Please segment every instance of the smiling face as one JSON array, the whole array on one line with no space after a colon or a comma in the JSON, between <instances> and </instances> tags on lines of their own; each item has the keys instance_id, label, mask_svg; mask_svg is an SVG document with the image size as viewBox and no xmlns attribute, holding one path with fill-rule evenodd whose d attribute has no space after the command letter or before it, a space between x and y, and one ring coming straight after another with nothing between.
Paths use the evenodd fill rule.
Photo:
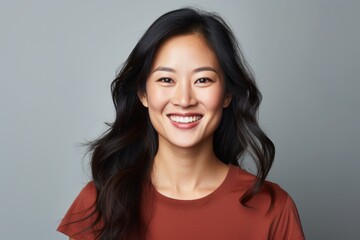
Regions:
<instances>
[{"instance_id":1,"label":"smiling face","mask_svg":"<svg viewBox=\"0 0 360 240\"><path fill-rule=\"evenodd\" d=\"M215 54L208 46L206 42L201 35L197 34L175 36L164 42L158 50L153 62L152 68L146 83L146 93L139 97L143 105L148 108L150 119L159 136L159 145L165 144L184 148L197 146L204 143L208 144L212 144L213 135L221 119L223 108L228 106L231 100L231 96L225 96L225 85L220 67Z\"/></svg>"}]
</instances>

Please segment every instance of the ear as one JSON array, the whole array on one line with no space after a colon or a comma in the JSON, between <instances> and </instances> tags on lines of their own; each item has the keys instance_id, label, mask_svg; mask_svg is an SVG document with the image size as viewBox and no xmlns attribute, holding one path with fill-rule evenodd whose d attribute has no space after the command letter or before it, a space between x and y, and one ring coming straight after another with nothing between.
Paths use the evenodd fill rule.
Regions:
<instances>
[{"instance_id":1,"label":"ear","mask_svg":"<svg viewBox=\"0 0 360 240\"><path fill-rule=\"evenodd\" d=\"M148 104L147 97L146 93L142 93L138 92L137 94L139 98L139 99L143 105L144 107L148 107Z\"/></svg>"},{"instance_id":2,"label":"ear","mask_svg":"<svg viewBox=\"0 0 360 240\"><path fill-rule=\"evenodd\" d=\"M226 93L224 97L223 106L223 108L227 108L230 104L232 99L232 95L230 93Z\"/></svg>"}]
</instances>

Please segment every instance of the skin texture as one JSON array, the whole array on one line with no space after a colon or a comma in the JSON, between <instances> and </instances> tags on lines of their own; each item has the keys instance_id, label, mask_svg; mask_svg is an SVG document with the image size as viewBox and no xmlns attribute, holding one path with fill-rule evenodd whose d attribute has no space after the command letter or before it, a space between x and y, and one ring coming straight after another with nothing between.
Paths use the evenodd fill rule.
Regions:
<instances>
[{"instance_id":1,"label":"skin texture","mask_svg":"<svg viewBox=\"0 0 360 240\"><path fill-rule=\"evenodd\" d=\"M165 41L156 54L151 72L146 82L146 94L139 96L143 105L148 108L150 119L159 136L159 150L155 157L152 182L158 191L167 196L179 199L193 199L205 196L215 190L222 182L226 175L228 167L217 159L213 151L213 135L221 119L223 109L231 103L231 96L225 93L225 85L221 69L214 53L200 34L190 34L186 35L176 36ZM189 117L192 121L188 123Z\"/></svg>"}]
</instances>

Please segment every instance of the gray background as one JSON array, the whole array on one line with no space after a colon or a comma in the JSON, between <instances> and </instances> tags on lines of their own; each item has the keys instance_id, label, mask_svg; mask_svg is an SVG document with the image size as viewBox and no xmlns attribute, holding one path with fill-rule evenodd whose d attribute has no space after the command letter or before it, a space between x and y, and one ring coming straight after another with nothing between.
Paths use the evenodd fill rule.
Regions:
<instances>
[{"instance_id":1,"label":"gray background","mask_svg":"<svg viewBox=\"0 0 360 240\"><path fill-rule=\"evenodd\" d=\"M44 0L22 1L2 1L0 3L0 115L0 167L0 240L39 239L67 239L55 231L60 220L81 188L89 179L88 162L80 143L96 138L105 128L104 122L113 120L113 108L110 96L109 86L117 70L146 28L159 16L169 10L188 5L201 7L218 12L228 21L238 37L245 55L256 74L257 80L264 97L260 110L261 124L277 146L276 161L269 178L278 183L292 195L296 202L302 219L304 230L308 239L359 239L360 215L359 165L360 147L359 109L360 27L360 1L284 1L110 1L80 0L54 1Z\"/></svg>"}]
</instances>

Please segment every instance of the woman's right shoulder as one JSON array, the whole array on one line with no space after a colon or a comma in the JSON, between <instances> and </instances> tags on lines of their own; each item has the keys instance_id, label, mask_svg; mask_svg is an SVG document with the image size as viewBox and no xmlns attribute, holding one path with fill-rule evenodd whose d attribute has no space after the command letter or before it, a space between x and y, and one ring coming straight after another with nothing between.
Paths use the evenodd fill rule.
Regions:
<instances>
[{"instance_id":1,"label":"woman's right shoulder","mask_svg":"<svg viewBox=\"0 0 360 240\"><path fill-rule=\"evenodd\" d=\"M96 187L93 181L90 181L83 187L73 202L69 209L66 215L70 215L76 213L85 212L89 212L89 210L94 208L96 202L97 196L97 192Z\"/></svg>"},{"instance_id":2,"label":"woman's right shoulder","mask_svg":"<svg viewBox=\"0 0 360 240\"><path fill-rule=\"evenodd\" d=\"M76 197L73 203L73 204L76 203L84 206L87 205L92 205L94 204L96 200L97 192L96 187L93 181L89 181L91 182L86 183L80 191Z\"/></svg>"},{"instance_id":3,"label":"woman's right shoulder","mask_svg":"<svg viewBox=\"0 0 360 240\"><path fill-rule=\"evenodd\" d=\"M95 197L97 193L96 188L96 187L93 181L89 181L82 189L79 194L79 195L82 194L88 196L88 195L90 196L95 195Z\"/></svg>"},{"instance_id":4,"label":"woman's right shoulder","mask_svg":"<svg viewBox=\"0 0 360 240\"><path fill-rule=\"evenodd\" d=\"M76 198L71 205L58 227L57 230L61 232L70 237L74 237L76 239L94 239L92 231L88 229L95 221L96 217L95 211L95 207L97 195L96 185L91 181L84 186Z\"/></svg>"},{"instance_id":5,"label":"woman's right shoulder","mask_svg":"<svg viewBox=\"0 0 360 240\"><path fill-rule=\"evenodd\" d=\"M74 202L77 202L85 208L89 208L95 204L97 196L97 192L96 187L93 181L90 181L82 188L80 192L76 198Z\"/></svg>"}]
</instances>

